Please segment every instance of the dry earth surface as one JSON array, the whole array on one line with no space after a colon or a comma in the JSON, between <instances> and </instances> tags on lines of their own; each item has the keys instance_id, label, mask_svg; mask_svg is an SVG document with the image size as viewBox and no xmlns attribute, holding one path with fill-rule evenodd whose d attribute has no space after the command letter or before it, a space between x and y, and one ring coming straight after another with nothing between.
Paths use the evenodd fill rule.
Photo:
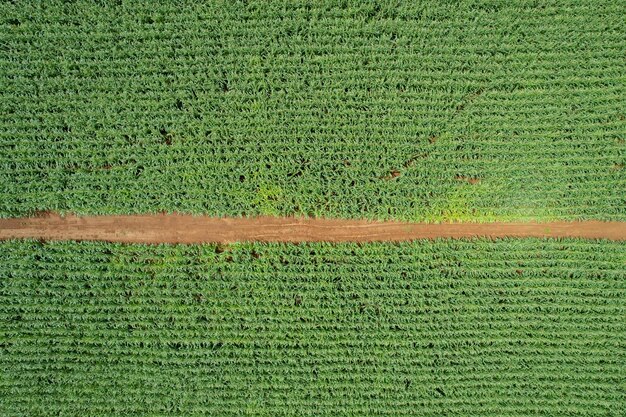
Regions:
<instances>
[{"instance_id":1,"label":"dry earth surface","mask_svg":"<svg viewBox=\"0 0 626 417\"><path fill-rule=\"evenodd\" d=\"M363 220L296 218L264 217L242 218L221 218L175 214L102 216L81 217L72 215L63 216L53 213L46 213L37 217L25 218L0 219L0 239L26 238L50 240L90 240L135 243L187 243L251 241L270 242L309 242L316 241L339 242L405 241L418 239L487 237L493 238L510 237L569 237L626 240L626 223L591 221L534 223L449 223L435 224L392 222L378 222Z\"/></svg>"}]
</instances>

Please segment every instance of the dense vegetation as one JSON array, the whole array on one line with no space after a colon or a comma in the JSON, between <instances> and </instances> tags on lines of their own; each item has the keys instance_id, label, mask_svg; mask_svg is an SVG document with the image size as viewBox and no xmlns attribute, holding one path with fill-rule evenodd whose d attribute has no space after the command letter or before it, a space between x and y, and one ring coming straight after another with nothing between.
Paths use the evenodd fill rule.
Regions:
<instances>
[{"instance_id":1,"label":"dense vegetation","mask_svg":"<svg viewBox=\"0 0 626 417\"><path fill-rule=\"evenodd\" d=\"M25 1L0 4L0 216L28 215L42 209L83 213L122 213L178 211L218 215L289 214L429 220L552 219L594 218L626 220L626 85L624 5L622 1L405 1L367 2L341 0L324 2L284 1L139 2L113 1Z\"/></svg>"},{"instance_id":2,"label":"dense vegetation","mask_svg":"<svg viewBox=\"0 0 626 417\"><path fill-rule=\"evenodd\" d=\"M0 242L0 413L4 416L105 416L109 415L310 416L438 416L616 416L624 414L626 359L626 243L571 240L423 241L401 244L351 244L151 246L92 243L42 243L30 241Z\"/></svg>"}]
</instances>

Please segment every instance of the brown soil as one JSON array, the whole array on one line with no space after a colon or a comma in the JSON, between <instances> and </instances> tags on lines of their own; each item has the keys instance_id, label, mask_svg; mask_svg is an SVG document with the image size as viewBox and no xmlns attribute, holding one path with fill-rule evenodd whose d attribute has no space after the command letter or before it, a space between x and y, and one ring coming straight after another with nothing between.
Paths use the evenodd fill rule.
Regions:
<instances>
[{"instance_id":1,"label":"brown soil","mask_svg":"<svg viewBox=\"0 0 626 417\"><path fill-rule=\"evenodd\" d=\"M0 219L0 240L19 238L50 240L94 240L116 242L151 243L191 243L214 242L227 243L239 241L287 242L322 241L337 242L404 241L417 239L487 237L491 238L510 237L564 237L601 238L615 240L626 240L626 222L602 222L596 221L533 223L495 223L429 224L356 220L287 218L262 217L250 218L219 218L174 214L81 217L70 215L64 217L48 212L43 217Z\"/></svg>"},{"instance_id":2,"label":"brown soil","mask_svg":"<svg viewBox=\"0 0 626 417\"><path fill-rule=\"evenodd\" d=\"M463 176L458 175L454 178L459 181L464 181L469 183L470 184L474 185L480 183L481 179Z\"/></svg>"}]
</instances>

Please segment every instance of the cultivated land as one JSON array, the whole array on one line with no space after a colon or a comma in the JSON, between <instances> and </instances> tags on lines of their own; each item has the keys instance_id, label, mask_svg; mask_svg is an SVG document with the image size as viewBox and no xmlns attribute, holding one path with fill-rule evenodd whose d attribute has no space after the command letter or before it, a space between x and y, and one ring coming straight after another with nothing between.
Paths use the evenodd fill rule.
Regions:
<instances>
[{"instance_id":1,"label":"cultivated land","mask_svg":"<svg viewBox=\"0 0 626 417\"><path fill-rule=\"evenodd\" d=\"M261 244L154 246L101 243L46 243L18 241L0 243L0 392L2 415L69 415L352 416L356 415L475 416L621 416L626 402L624 379L626 372L626 242L570 240L511 239L494 241L439 240L397 244Z\"/></svg>"},{"instance_id":2,"label":"cultivated land","mask_svg":"<svg viewBox=\"0 0 626 417\"><path fill-rule=\"evenodd\" d=\"M529 1L489 2L369 2L331 1L312 5L301 2L119 2L36 2L0 4L0 217L21 216L47 210L85 214L124 214L169 211L216 215L294 215L422 221L558 220L587 219L626 220L626 62L626 28L622 1L571 1L551 4Z\"/></svg>"},{"instance_id":3,"label":"cultivated land","mask_svg":"<svg viewBox=\"0 0 626 417\"><path fill-rule=\"evenodd\" d=\"M0 416L197 416L623 416L626 405L626 240L626 182L626 28L622 1L325 1L158 1L1 2L0 8ZM124 243L53 241L49 239L107 240Z\"/></svg>"},{"instance_id":4,"label":"cultivated land","mask_svg":"<svg viewBox=\"0 0 626 417\"><path fill-rule=\"evenodd\" d=\"M100 216L94 217L60 216L49 213L35 218L0 219L0 239L25 238L48 240L90 240L133 243L228 243L240 241L275 242L347 242L406 241L418 239L487 237L575 237L618 240L626 240L626 222L600 222L596 221L533 223L464 223L423 224L395 222L377 222L361 220L318 219L262 217L254 218L215 218L203 216L173 215Z\"/></svg>"}]
</instances>

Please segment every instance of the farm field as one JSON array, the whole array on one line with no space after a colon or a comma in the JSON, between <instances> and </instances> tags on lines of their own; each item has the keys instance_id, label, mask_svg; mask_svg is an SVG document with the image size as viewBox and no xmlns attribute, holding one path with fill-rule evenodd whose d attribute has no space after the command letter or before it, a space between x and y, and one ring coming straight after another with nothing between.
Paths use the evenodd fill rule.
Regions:
<instances>
[{"instance_id":1,"label":"farm field","mask_svg":"<svg viewBox=\"0 0 626 417\"><path fill-rule=\"evenodd\" d=\"M28 216L43 211L84 214L112 214L178 212L224 216L255 215L393 219L416 221L568 220L579 219L626 220L626 64L626 28L622 1L510 2L471 1L363 2L342 1L311 3L298 1L188 2L78 1L2 2L0 13L0 217Z\"/></svg>"},{"instance_id":2,"label":"farm field","mask_svg":"<svg viewBox=\"0 0 626 417\"><path fill-rule=\"evenodd\" d=\"M446 0L327 1L277 0L196 1L76 0L0 2L0 417L16 416L482 416L625 416L626 404L626 23L624 1Z\"/></svg>"},{"instance_id":3,"label":"farm field","mask_svg":"<svg viewBox=\"0 0 626 417\"><path fill-rule=\"evenodd\" d=\"M626 397L624 388L626 329L626 242L581 240L505 239L416 241L411 243L331 244L138 245L85 242L42 243L35 241L7 241L0 243L0 403L3 416L40 415L82 415L349 416L356 415L479 416L617 416L623 414Z\"/></svg>"}]
</instances>

